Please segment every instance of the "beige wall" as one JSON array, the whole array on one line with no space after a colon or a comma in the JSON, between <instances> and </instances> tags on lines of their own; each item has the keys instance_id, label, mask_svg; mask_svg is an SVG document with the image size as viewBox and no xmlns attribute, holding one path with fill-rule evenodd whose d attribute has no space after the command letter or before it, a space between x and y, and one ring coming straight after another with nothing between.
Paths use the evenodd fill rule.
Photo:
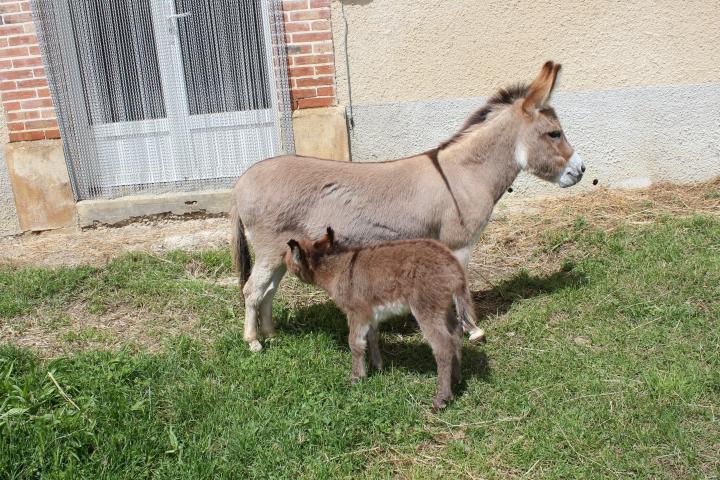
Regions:
<instances>
[{"instance_id":1,"label":"beige wall","mask_svg":"<svg viewBox=\"0 0 720 480\"><path fill-rule=\"evenodd\" d=\"M563 64L563 75L559 86L562 91L592 90L657 85L713 83L720 81L720 4L719 0L669 1L584 1L580 0L544 1L417 0L334 0L333 5L333 26L336 51L337 81L340 102L347 104L347 82L345 66L343 5L349 27L349 61L351 70L353 102L367 104L489 95L499 86L532 78L544 60L551 59Z\"/></svg>"}]
</instances>

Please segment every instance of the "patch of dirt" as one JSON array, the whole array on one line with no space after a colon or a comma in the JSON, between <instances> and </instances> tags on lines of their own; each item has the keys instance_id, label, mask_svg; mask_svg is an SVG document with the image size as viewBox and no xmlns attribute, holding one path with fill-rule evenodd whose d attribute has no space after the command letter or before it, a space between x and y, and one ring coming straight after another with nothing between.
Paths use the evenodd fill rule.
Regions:
<instances>
[{"instance_id":1,"label":"patch of dirt","mask_svg":"<svg viewBox=\"0 0 720 480\"><path fill-rule=\"evenodd\" d=\"M207 249L221 247L228 244L230 232L229 219L217 218L210 218L183 220L179 219L147 220L120 227L99 227L82 230L64 231L49 231L36 234L32 233L0 239L0 265L53 267L64 265L74 266L81 265L102 266L118 256L131 251L147 251L157 253L178 249L187 250Z\"/></svg>"},{"instance_id":2,"label":"patch of dirt","mask_svg":"<svg viewBox=\"0 0 720 480\"><path fill-rule=\"evenodd\" d=\"M69 305L60 312L38 309L35 313L0 322L0 339L34 351L42 358L54 358L75 352L94 349L116 351L123 348L133 351L155 352L160 350L167 339L181 334L185 334L202 341L211 339L211 331L198 323L196 318L182 311L149 312L139 308L120 307L102 314L92 313L84 303L75 303Z\"/></svg>"}]
</instances>

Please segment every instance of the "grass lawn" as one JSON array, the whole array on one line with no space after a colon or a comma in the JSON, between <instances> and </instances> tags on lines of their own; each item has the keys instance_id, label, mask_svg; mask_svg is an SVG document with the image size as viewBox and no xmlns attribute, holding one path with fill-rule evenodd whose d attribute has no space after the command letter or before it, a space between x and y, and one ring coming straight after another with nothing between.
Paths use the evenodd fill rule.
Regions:
<instances>
[{"instance_id":1,"label":"grass lawn","mask_svg":"<svg viewBox=\"0 0 720 480\"><path fill-rule=\"evenodd\" d=\"M464 382L456 400L443 413L429 413L435 385L435 365L430 351L410 321L403 318L385 325L380 345L388 368L355 387L349 384L350 362L344 317L321 294L289 280L274 307L280 334L261 354L251 354L242 340L241 304L234 286L212 281L230 274L227 251L126 255L101 268L0 269L0 326L60 331L83 315L115 319L142 315L144 333L157 342L153 348L124 341L119 334L91 326L68 331L59 338L70 350L53 359L41 359L30 349L6 340L0 348L0 476L4 478L332 478L343 477L460 478L717 478L720 473L720 221L710 216L663 217L645 225L627 226L605 233L579 217L570 229L548 232L536 250L566 248L561 269L521 271L493 281L494 288L474 293L479 304L492 298L493 312L480 307L489 341L484 347L464 346ZM111 349L73 347L105 343L113 344ZM181 334L170 334L161 326L170 322Z\"/></svg>"}]
</instances>

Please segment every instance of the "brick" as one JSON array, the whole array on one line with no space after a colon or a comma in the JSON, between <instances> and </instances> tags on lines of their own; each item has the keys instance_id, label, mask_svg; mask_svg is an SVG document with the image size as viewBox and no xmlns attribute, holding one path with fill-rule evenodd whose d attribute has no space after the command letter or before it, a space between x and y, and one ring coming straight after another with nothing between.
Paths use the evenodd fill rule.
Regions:
<instances>
[{"instance_id":1,"label":"brick","mask_svg":"<svg viewBox=\"0 0 720 480\"><path fill-rule=\"evenodd\" d=\"M321 87L317 88L317 96L320 97L334 97L335 95L335 91L334 86L330 86L328 87Z\"/></svg>"},{"instance_id":2,"label":"brick","mask_svg":"<svg viewBox=\"0 0 720 480\"><path fill-rule=\"evenodd\" d=\"M314 31L331 31L331 24L329 20L317 20L319 21L314 21L310 23L311 29Z\"/></svg>"},{"instance_id":3,"label":"brick","mask_svg":"<svg viewBox=\"0 0 720 480\"><path fill-rule=\"evenodd\" d=\"M312 45L287 45L287 51L288 55L308 54L312 52Z\"/></svg>"},{"instance_id":4,"label":"brick","mask_svg":"<svg viewBox=\"0 0 720 480\"><path fill-rule=\"evenodd\" d=\"M296 79L296 84L298 88L316 86L320 86L333 85L334 81L333 76L324 76L322 77L314 77L302 78Z\"/></svg>"},{"instance_id":5,"label":"brick","mask_svg":"<svg viewBox=\"0 0 720 480\"><path fill-rule=\"evenodd\" d=\"M3 102L3 107L6 113L7 112L17 111L21 109L21 105L20 102L15 101L13 102Z\"/></svg>"},{"instance_id":6,"label":"brick","mask_svg":"<svg viewBox=\"0 0 720 480\"><path fill-rule=\"evenodd\" d=\"M289 77L296 78L306 76L312 76L316 74L317 67L307 66L302 67L289 67L288 72Z\"/></svg>"},{"instance_id":7,"label":"brick","mask_svg":"<svg viewBox=\"0 0 720 480\"><path fill-rule=\"evenodd\" d=\"M296 56L292 57L293 65L305 65L324 64L333 62L333 55L303 55L301 56Z\"/></svg>"},{"instance_id":8,"label":"brick","mask_svg":"<svg viewBox=\"0 0 720 480\"><path fill-rule=\"evenodd\" d=\"M13 62L12 60L0 60L0 71L12 68Z\"/></svg>"},{"instance_id":9,"label":"brick","mask_svg":"<svg viewBox=\"0 0 720 480\"><path fill-rule=\"evenodd\" d=\"M22 122L8 122L7 125L8 131L12 132L23 131L25 130L25 124Z\"/></svg>"},{"instance_id":10,"label":"brick","mask_svg":"<svg viewBox=\"0 0 720 480\"><path fill-rule=\"evenodd\" d=\"M8 91L15 90L17 87L17 83L13 81L4 81L0 82L0 91ZM312 68L310 68L311 72L310 74L312 74Z\"/></svg>"},{"instance_id":11,"label":"brick","mask_svg":"<svg viewBox=\"0 0 720 480\"><path fill-rule=\"evenodd\" d=\"M50 93L49 88L45 87L46 88L37 88L36 91L38 98L48 98L50 97Z\"/></svg>"},{"instance_id":12,"label":"brick","mask_svg":"<svg viewBox=\"0 0 720 480\"><path fill-rule=\"evenodd\" d=\"M7 2L9 3L4 3L0 4L0 13L4 14L7 13L13 13L20 12L21 10L21 6L19 3L13 2Z\"/></svg>"},{"instance_id":13,"label":"brick","mask_svg":"<svg viewBox=\"0 0 720 480\"><path fill-rule=\"evenodd\" d=\"M23 34L24 30L23 26L19 25L0 25L0 36L5 36Z\"/></svg>"},{"instance_id":14,"label":"brick","mask_svg":"<svg viewBox=\"0 0 720 480\"><path fill-rule=\"evenodd\" d=\"M52 99L48 98L43 98L41 99L37 99L21 101L20 105L22 109L29 109L40 108L53 107Z\"/></svg>"},{"instance_id":15,"label":"brick","mask_svg":"<svg viewBox=\"0 0 720 480\"><path fill-rule=\"evenodd\" d=\"M37 45L38 41L37 36L33 34L23 35L9 37L8 42L10 46L27 45Z\"/></svg>"},{"instance_id":16,"label":"brick","mask_svg":"<svg viewBox=\"0 0 720 480\"><path fill-rule=\"evenodd\" d=\"M22 100L30 99L32 98L36 98L36 90L21 90L19 91L13 91L3 92L2 95L3 101Z\"/></svg>"},{"instance_id":17,"label":"brick","mask_svg":"<svg viewBox=\"0 0 720 480\"><path fill-rule=\"evenodd\" d=\"M30 56L40 56L41 54L41 52L39 46L35 45L33 46L29 46L28 51Z\"/></svg>"},{"instance_id":18,"label":"brick","mask_svg":"<svg viewBox=\"0 0 720 480\"><path fill-rule=\"evenodd\" d=\"M324 8L330 7L330 0L310 0L310 8Z\"/></svg>"},{"instance_id":19,"label":"brick","mask_svg":"<svg viewBox=\"0 0 720 480\"><path fill-rule=\"evenodd\" d=\"M298 100L297 105L297 109L310 108L326 107L334 105L334 98L328 97L324 97L322 98L312 98L302 99Z\"/></svg>"},{"instance_id":20,"label":"brick","mask_svg":"<svg viewBox=\"0 0 720 480\"><path fill-rule=\"evenodd\" d=\"M332 40L332 33L328 31L329 32L320 32L298 33L292 34L292 44L311 42L325 41Z\"/></svg>"},{"instance_id":21,"label":"brick","mask_svg":"<svg viewBox=\"0 0 720 480\"><path fill-rule=\"evenodd\" d=\"M18 88L22 89L23 88L46 87L47 87L47 79L40 79L32 78L34 79L22 80L18 81L17 84Z\"/></svg>"},{"instance_id":22,"label":"brick","mask_svg":"<svg viewBox=\"0 0 720 480\"><path fill-rule=\"evenodd\" d=\"M0 38L0 48L4 48L8 47L9 44L7 38Z\"/></svg>"},{"instance_id":23,"label":"brick","mask_svg":"<svg viewBox=\"0 0 720 480\"><path fill-rule=\"evenodd\" d=\"M22 2L21 6L23 12L31 12L31 7L29 2L27 0L26 2Z\"/></svg>"},{"instance_id":24,"label":"brick","mask_svg":"<svg viewBox=\"0 0 720 480\"><path fill-rule=\"evenodd\" d=\"M23 28L26 33L36 33L36 27L34 23L27 23L23 25Z\"/></svg>"},{"instance_id":25,"label":"brick","mask_svg":"<svg viewBox=\"0 0 720 480\"><path fill-rule=\"evenodd\" d=\"M33 70L33 75L37 78L45 78L46 76L44 67L40 68L37 68Z\"/></svg>"},{"instance_id":26,"label":"brick","mask_svg":"<svg viewBox=\"0 0 720 480\"><path fill-rule=\"evenodd\" d=\"M283 0L282 5L284 11L299 10L303 10L308 8L308 0Z\"/></svg>"},{"instance_id":27,"label":"brick","mask_svg":"<svg viewBox=\"0 0 720 480\"><path fill-rule=\"evenodd\" d=\"M5 24L19 24L23 23L32 22L32 16L28 11L23 13L7 14L2 17Z\"/></svg>"},{"instance_id":28,"label":"brick","mask_svg":"<svg viewBox=\"0 0 720 480\"><path fill-rule=\"evenodd\" d=\"M285 25L285 32L287 33L306 32L311 30L311 24L308 22L292 22Z\"/></svg>"},{"instance_id":29,"label":"brick","mask_svg":"<svg viewBox=\"0 0 720 480\"><path fill-rule=\"evenodd\" d=\"M33 110L31 111L25 111L11 112L6 115L8 121L16 121L21 120L36 119L41 117L41 112L38 110Z\"/></svg>"},{"instance_id":30,"label":"brick","mask_svg":"<svg viewBox=\"0 0 720 480\"><path fill-rule=\"evenodd\" d=\"M305 98L315 97L317 94L316 88L306 88L304 89L293 89L290 91L291 97L294 100Z\"/></svg>"},{"instance_id":31,"label":"brick","mask_svg":"<svg viewBox=\"0 0 720 480\"><path fill-rule=\"evenodd\" d=\"M325 19L330 19L330 13L329 9L318 9L316 10L312 10L294 11L290 12L290 21L316 20Z\"/></svg>"},{"instance_id":32,"label":"brick","mask_svg":"<svg viewBox=\"0 0 720 480\"><path fill-rule=\"evenodd\" d=\"M41 118L47 119L50 118L56 118L56 113L54 109L50 108L51 109L35 110L40 113Z\"/></svg>"},{"instance_id":33,"label":"brick","mask_svg":"<svg viewBox=\"0 0 720 480\"><path fill-rule=\"evenodd\" d=\"M48 129L57 128L57 123L55 120L48 119L44 120L36 120L26 121L25 124L26 129L29 130Z\"/></svg>"},{"instance_id":34,"label":"brick","mask_svg":"<svg viewBox=\"0 0 720 480\"><path fill-rule=\"evenodd\" d=\"M315 66L314 69L314 75L320 75L333 74L335 73L335 69L334 65L321 65L319 66Z\"/></svg>"},{"instance_id":35,"label":"brick","mask_svg":"<svg viewBox=\"0 0 720 480\"><path fill-rule=\"evenodd\" d=\"M314 53L320 54L325 53L333 53L333 46L332 42L323 42L321 43L315 43L312 48Z\"/></svg>"},{"instance_id":36,"label":"brick","mask_svg":"<svg viewBox=\"0 0 720 480\"><path fill-rule=\"evenodd\" d=\"M10 142L24 141L28 141L41 140L46 138L44 131L33 131L29 132L14 132L9 134L9 138Z\"/></svg>"},{"instance_id":37,"label":"brick","mask_svg":"<svg viewBox=\"0 0 720 480\"><path fill-rule=\"evenodd\" d=\"M28 47L13 47L0 49L0 58L24 57L28 56L29 52Z\"/></svg>"},{"instance_id":38,"label":"brick","mask_svg":"<svg viewBox=\"0 0 720 480\"><path fill-rule=\"evenodd\" d=\"M30 58L21 58L12 60L14 68L21 68L38 66L42 66L42 61L41 57L32 57Z\"/></svg>"},{"instance_id":39,"label":"brick","mask_svg":"<svg viewBox=\"0 0 720 480\"><path fill-rule=\"evenodd\" d=\"M0 80L12 80L28 78L32 78L33 74L33 70L6 70L4 71L0 71Z\"/></svg>"},{"instance_id":40,"label":"brick","mask_svg":"<svg viewBox=\"0 0 720 480\"><path fill-rule=\"evenodd\" d=\"M54 128L56 129L45 130L45 135L46 139L59 139L61 138L61 134L59 130L60 129Z\"/></svg>"}]
</instances>

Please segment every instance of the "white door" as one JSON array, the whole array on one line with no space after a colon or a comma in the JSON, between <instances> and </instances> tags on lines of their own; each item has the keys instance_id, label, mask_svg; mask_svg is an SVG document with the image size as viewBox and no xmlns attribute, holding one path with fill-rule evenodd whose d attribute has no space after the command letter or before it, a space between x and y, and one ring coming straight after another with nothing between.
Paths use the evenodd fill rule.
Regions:
<instances>
[{"instance_id":1,"label":"white door","mask_svg":"<svg viewBox=\"0 0 720 480\"><path fill-rule=\"evenodd\" d=\"M280 153L280 133L267 0L73 0L65 4L72 25L73 45L86 103L87 118L98 160L92 167L96 183L93 195L98 196L124 186L168 184L236 177L255 162Z\"/></svg>"}]
</instances>

